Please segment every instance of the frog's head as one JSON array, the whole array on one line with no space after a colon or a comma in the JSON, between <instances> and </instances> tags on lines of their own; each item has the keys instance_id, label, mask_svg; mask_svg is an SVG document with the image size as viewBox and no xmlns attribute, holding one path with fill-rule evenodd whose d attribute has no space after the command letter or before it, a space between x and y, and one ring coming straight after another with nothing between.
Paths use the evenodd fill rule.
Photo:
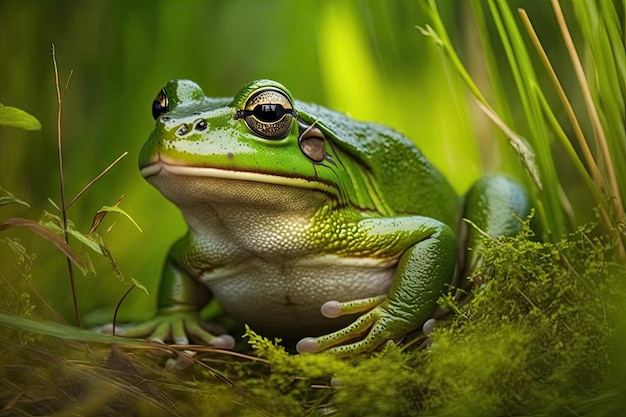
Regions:
<instances>
[{"instance_id":1,"label":"frog's head","mask_svg":"<svg viewBox=\"0 0 626 417\"><path fill-rule=\"evenodd\" d=\"M234 180L295 187L320 191L327 194L340 196L343 186L338 182L347 177L338 171L342 169L329 137L329 132L325 132L306 114L305 120L299 117L297 105L289 91L279 83L269 80L258 80L247 84L231 99L207 98L198 84L185 80L172 80L160 91L153 103L152 110L157 125L140 152L139 163L142 175L164 192L157 177L169 174L198 182L198 178Z\"/></svg>"}]
</instances>

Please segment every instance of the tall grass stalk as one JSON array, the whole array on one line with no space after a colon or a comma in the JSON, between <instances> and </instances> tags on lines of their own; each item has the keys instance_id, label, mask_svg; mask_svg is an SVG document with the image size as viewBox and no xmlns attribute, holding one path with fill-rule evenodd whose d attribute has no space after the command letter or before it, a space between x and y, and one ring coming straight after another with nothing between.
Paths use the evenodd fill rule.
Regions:
<instances>
[{"instance_id":1,"label":"tall grass stalk","mask_svg":"<svg viewBox=\"0 0 626 417\"><path fill-rule=\"evenodd\" d=\"M59 82L59 78L55 47L52 43L52 56L54 69L56 93L57 93L57 145L59 168L59 176L61 199L62 227L65 243L69 245L69 235L67 215L67 208L65 190L65 185L63 165L62 136L61 122L62 118L62 107L63 97L68 88L72 73L70 72L64 89L61 91ZM76 321L79 328L82 328L82 322L78 302L74 276L74 272L71 259L67 258L67 264L74 308Z\"/></svg>"},{"instance_id":2,"label":"tall grass stalk","mask_svg":"<svg viewBox=\"0 0 626 417\"><path fill-rule=\"evenodd\" d=\"M525 137L536 154L536 168L539 173L539 181L535 181L535 192L540 218L550 239L557 240L580 224L563 184L567 183L559 176L552 146L555 140L564 150L592 197L592 208L598 208L605 229L615 234L621 259L625 257L626 235L623 230L626 219L624 207L626 195L626 141L625 118L626 60L624 52L624 23L619 20L615 4L610 1L575 0L566 4L574 11L575 21L567 23L558 0L551 1L555 22L563 41L563 47L571 62L570 72L575 74L576 85L563 86L550 60L550 51L545 50L526 11L519 8L517 16L506 1L487 0L472 0L472 5L485 53L485 61L490 73L495 104L488 103L461 62L448 36L434 0L428 0L433 26L422 31L435 40L488 117L509 137ZM513 95L505 89L496 57L496 47L489 37L491 23L495 27L517 94ZM534 64L538 60L545 69L550 83L545 87L538 81L545 76ZM574 25L581 35L579 45L575 44L569 28ZM584 103L582 109L574 106L566 91ZM513 115L511 109L516 99L521 105L520 115ZM554 88L558 100L550 103L547 88ZM559 120L557 116L561 109L565 109L566 121ZM516 148L523 160L528 158ZM591 127L585 130L587 119Z\"/></svg>"}]
</instances>

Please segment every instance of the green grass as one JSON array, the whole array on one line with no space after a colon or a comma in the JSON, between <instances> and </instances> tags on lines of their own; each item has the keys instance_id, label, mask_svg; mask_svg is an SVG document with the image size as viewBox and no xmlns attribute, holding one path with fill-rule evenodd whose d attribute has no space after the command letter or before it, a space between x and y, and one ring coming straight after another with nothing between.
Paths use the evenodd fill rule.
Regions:
<instances>
[{"instance_id":1,"label":"green grass","mask_svg":"<svg viewBox=\"0 0 626 417\"><path fill-rule=\"evenodd\" d=\"M573 181L558 174L559 161L553 152L556 144L562 147L593 200L584 202L579 199L576 203L598 208L603 225L619 242L618 250L621 258L625 257L624 210L626 198L626 139L624 113L624 92L626 88L626 65L624 55L623 31L614 2L573 1L576 20L568 24L565 20L559 2L552 1L555 22L562 36L563 46L570 60L569 66L561 69L576 74L576 83L569 99L524 8L513 11L507 2L490 0L486 2L478 0L472 2L491 82L489 89L495 103L489 103L464 66L448 36L435 2L431 0L429 4L433 25L423 30L442 50L484 112L505 134L526 168L532 181L539 217L546 233L543 237L552 240L560 239L581 222L563 185ZM582 34L578 47L574 45L569 25L575 25ZM490 23L495 26L500 45L494 45L489 30ZM505 85L503 72L513 79L516 95ZM508 66L503 67L495 54L504 50ZM519 104L521 111L514 116L511 109ZM559 120L561 109L566 109L566 118ZM558 100L551 102L548 97L557 94ZM575 108L572 101L584 103ZM546 76L551 83L541 82ZM539 61L545 68L537 67Z\"/></svg>"},{"instance_id":2,"label":"green grass","mask_svg":"<svg viewBox=\"0 0 626 417\"><path fill-rule=\"evenodd\" d=\"M6 327L0 329L5 365L0 370L0 404L5 404L10 415L38 415L55 412L90 415L96 412L107 415L193 415L202 410L202 415L275 416L317 415L331 412L335 415L452 416L466 415L489 416L501 415L554 416L580 415L607 416L620 411L624 404L622 379L626 367L614 319L623 313L623 284L626 277L626 267L612 260L616 244L609 236L595 237L591 227L582 228L554 243L534 242L528 221L519 237L485 240L485 265L470 277L483 283L468 303L451 316L438 322L427 349L418 348L424 337L414 333L398 346L391 342L378 352L341 359L326 354L290 355L281 345L248 331L249 347L241 347L247 354L236 354L193 346L197 354L182 361L193 365L180 373L163 370L164 353L174 358L182 354L181 348L163 347L123 338L115 349L108 348L105 336L89 334L57 324L42 323L42 311L33 313L30 301L13 288L2 288L12 311L27 313L38 321L0 316ZM157 357L149 354L150 350L161 352Z\"/></svg>"}]
</instances>

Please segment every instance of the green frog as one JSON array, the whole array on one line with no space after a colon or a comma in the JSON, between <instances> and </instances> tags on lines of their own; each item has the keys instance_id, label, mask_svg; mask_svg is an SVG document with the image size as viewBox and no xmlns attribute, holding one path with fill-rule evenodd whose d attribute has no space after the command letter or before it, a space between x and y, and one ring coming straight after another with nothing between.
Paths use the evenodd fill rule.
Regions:
<instances>
[{"instance_id":1,"label":"green frog","mask_svg":"<svg viewBox=\"0 0 626 417\"><path fill-rule=\"evenodd\" d=\"M189 229L171 248L164 266L159 290L157 315L149 321L120 328L117 334L183 344L193 341L221 348L233 348L234 340L230 335L216 335L199 319L198 311L214 298L231 317L262 334L298 341L295 349L300 353L326 351L346 355L372 350L388 340L396 340L421 327L436 308L438 298L451 287L454 278L468 272L479 260L475 252L480 244L479 233L461 220L466 217L490 236L513 235L521 229L519 219L529 215L529 198L521 185L502 175L490 175L479 179L461 199L448 181L403 134L381 125L357 121L324 107L295 100L286 87L272 80L250 81L232 98L208 98L192 80L172 80L158 94L151 109L157 124L138 156L141 175L181 210Z\"/></svg>"}]
</instances>

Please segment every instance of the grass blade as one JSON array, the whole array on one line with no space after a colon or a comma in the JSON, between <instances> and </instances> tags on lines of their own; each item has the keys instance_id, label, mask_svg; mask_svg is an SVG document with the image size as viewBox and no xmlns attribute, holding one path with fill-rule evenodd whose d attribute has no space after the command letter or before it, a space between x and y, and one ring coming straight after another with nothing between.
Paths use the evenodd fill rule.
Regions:
<instances>
[{"instance_id":1,"label":"grass blade","mask_svg":"<svg viewBox=\"0 0 626 417\"><path fill-rule=\"evenodd\" d=\"M65 241L61 239L53 232L37 222L30 219L20 218L9 218L0 224L0 232L13 227L22 227L27 228L50 242L60 250L67 256L68 260L75 264L79 269L84 270L84 264L80 258Z\"/></svg>"}]
</instances>

